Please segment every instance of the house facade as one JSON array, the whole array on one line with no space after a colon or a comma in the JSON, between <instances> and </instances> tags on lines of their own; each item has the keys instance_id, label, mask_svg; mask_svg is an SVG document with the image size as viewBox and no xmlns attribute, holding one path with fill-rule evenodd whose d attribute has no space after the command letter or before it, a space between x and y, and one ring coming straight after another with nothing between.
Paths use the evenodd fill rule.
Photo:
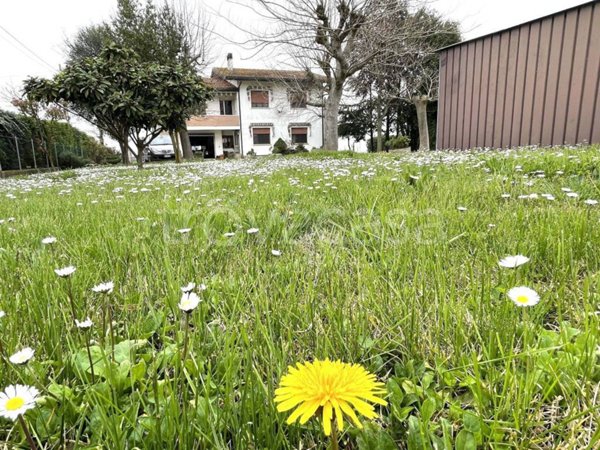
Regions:
<instances>
[{"instance_id":1,"label":"house facade","mask_svg":"<svg viewBox=\"0 0 600 450\"><path fill-rule=\"evenodd\" d=\"M233 69L231 53L228 58L228 68L213 68L210 78L205 78L205 83L213 89L213 98L209 101L204 116L193 116L187 123L191 146L202 147L205 158L218 158L228 153L266 155L271 154L276 141L281 138L290 146L304 145L307 149L320 148L323 142L323 125L320 106L311 106L320 103L320 93L314 86L314 77L305 72L257 69Z\"/></svg>"}]
</instances>

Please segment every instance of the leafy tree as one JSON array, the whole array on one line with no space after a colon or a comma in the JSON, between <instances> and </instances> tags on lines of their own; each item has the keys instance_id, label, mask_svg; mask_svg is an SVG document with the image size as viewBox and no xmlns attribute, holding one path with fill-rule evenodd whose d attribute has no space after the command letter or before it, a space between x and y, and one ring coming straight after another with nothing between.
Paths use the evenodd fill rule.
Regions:
<instances>
[{"instance_id":1,"label":"leafy tree","mask_svg":"<svg viewBox=\"0 0 600 450\"><path fill-rule=\"evenodd\" d=\"M72 39L67 41L70 62L89 56L97 56L103 48L112 42L136 52L142 62L171 66L176 65L194 74L207 66L210 52L210 36L212 28L209 20L200 8L189 6L183 3L178 4L165 2L157 6L152 1L128 0L117 0L117 14L108 22L81 29ZM168 130L176 150L176 157L179 162L180 155L176 133L178 133L183 146L184 159L192 159L193 155L185 122L177 124L177 128ZM193 114L202 114L204 110L201 105Z\"/></svg>"},{"instance_id":2,"label":"leafy tree","mask_svg":"<svg viewBox=\"0 0 600 450\"><path fill-rule=\"evenodd\" d=\"M66 45L68 54L68 63L73 63L85 58L98 56L105 46L114 41L113 33L109 24L105 23L87 26L80 29L73 38L66 41Z\"/></svg>"},{"instance_id":3,"label":"leafy tree","mask_svg":"<svg viewBox=\"0 0 600 450\"><path fill-rule=\"evenodd\" d=\"M343 106L340 111L340 118L338 126L339 137L352 138L356 141L362 141L368 133L372 132L374 124L373 125L372 108L370 103L368 100L356 105ZM348 141L349 149L350 147L350 141Z\"/></svg>"},{"instance_id":4,"label":"leafy tree","mask_svg":"<svg viewBox=\"0 0 600 450\"><path fill-rule=\"evenodd\" d=\"M134 51L109 44L97 57L86 58L68 66L51 79L29 78L25 83L25 91L32 100L49 103L62 101L72 105L75 110L100 128L104 129L112 135L118 136L122 152L127 152L128 148L127 139L130 138L136 147L138 167L143 167L143 152L147 145L159 134L185 123L192 111L200 107L208 99L209 92L199 76L192 74L179 65L170 66L153 63L142 62Z\"/></svg>"}]
</instances>

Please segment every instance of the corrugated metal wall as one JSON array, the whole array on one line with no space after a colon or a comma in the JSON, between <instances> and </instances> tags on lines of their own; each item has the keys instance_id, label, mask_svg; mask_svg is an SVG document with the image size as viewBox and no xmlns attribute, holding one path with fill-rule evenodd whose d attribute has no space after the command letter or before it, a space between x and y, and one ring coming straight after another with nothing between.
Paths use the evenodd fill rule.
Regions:
<instances>
[{"instance_id":1,"label":"corrugated metal wall","mask_svg":"<svg viewBox=\"0 0 600 450\"><path fill-rule=\"evenodd\" d=\"M463 149L479 147L512 147L522 145L552 145L584 143L600 143L600 1L594 1L569 10L442 50L440 54L440 87L437 129L437 148L446 149L452 148Z\"/></svg>"}]
</instances>

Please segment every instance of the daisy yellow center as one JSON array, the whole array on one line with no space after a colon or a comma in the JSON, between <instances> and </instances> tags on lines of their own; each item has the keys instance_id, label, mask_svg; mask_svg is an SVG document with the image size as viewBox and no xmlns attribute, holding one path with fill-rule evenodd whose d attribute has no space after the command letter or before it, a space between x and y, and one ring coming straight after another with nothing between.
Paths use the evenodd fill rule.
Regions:
<instances>
[{"instance_id":1,"label":"daisy yellow center","mask_svg":"<svg viewBox=\"0 0 600 450\"><path fill-rule=\"evenodd\" d=\"M518 295L516 299L518 303L524 304L528 302L529 300L529 298L525 295Z\"/></svg>"},{"instance_id":2,"label":"daisy yellow center","mask_svg":"<svg viewBox=\"0 0 600 450\"><path fill-rule=\"evenodd\" d=\"M25 400L21 397L13 397L6 402L6 410L10 411L14 411L18 410L25 404Z\"/></svg>"}]
</instances>

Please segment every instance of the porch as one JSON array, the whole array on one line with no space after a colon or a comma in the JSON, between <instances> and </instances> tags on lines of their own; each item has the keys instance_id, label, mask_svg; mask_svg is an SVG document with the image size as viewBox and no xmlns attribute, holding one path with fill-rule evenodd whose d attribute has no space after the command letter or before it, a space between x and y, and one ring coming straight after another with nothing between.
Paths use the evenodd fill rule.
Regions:
<instances>
[{"instance_id":1,"label":"porch","mask_svg":"<svg viewBox=\"0 0 600 450\"><path fill-rule=\"evenodd\" d=\"M227 153L240 153L241 149L240 140L240 133L239 116L230 115L224 116L214 116L194 117L188 121L187 126L192 148L196 154L203 154L204 158L221 158Z\"/></svg>"}]
</instances>

